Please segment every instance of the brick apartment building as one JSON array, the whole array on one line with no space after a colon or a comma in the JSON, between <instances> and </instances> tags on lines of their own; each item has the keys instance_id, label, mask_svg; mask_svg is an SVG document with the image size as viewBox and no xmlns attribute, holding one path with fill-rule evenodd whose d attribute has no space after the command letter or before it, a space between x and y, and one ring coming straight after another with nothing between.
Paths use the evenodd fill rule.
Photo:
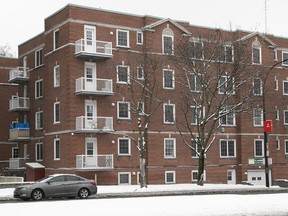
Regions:
<instances>
[{"instance_id":1,"label":"brick apartment building","mask_svg":"<svg viewBox=\"0 0 288 216\"><path fill-rule=\"evenodd\" d=\"M196 37L199 32L213 32L215 29L192 26L188 23L148 16L141 16L90 8L70 4L45 19L45 31L19 45L18 67L10 71L9 83L18 84L18 93L12 92L6 93L2 103L10 101L9 113L18 113L11 121L2 123L1 129L0 148L7 141L15 144L10 147L18 147L18 157L13 157L10 150L0 154L1 160L10 157L9 172L25 170L25 162L36 162L45 166L45 174L70 172L97 179L98 184L139 184L139 153L133 139L138 139L137 116L130 107L131 92L127 84L130 75L136 70L141 80L141 64L134 64L149 50L150 55L158 56L163 63L168 58L165 52L165 39L175 44L183 37ZM205 174L205 181L211 183L229 183L234 184L248 181L257 184L265 184L263 121L255 125L253 114L249 116L239 116L230 124L222 126L222 130L206 155ZM255 48L259 51L257 64L269 64L274 61L273 76L269 76L267 83L273 90L272 99L267 94L267 119L273 120L273 132L269 133L269 173L270 183L276 179L288 179L288 136L285 131L288 124L288 108L287 104L288 86L288 62L277 63L288 57L288 39L258 33L242 32L239 39L251 41L250 49ZM196 182L198 160L183 143L175 126L165 119L165 104L162 104L156 111L149 128L149 144L147 162L147 184L184 183ZM175 117L179 116L177 91L163 88L163 73L167 70L177 74L177 67L168 61L161 68L157 69L159 87L175 109ZM227 156L221 153L221 141L229 143ZM178 88L176 81L174 89ZM1 113L6 113L5 108Z\"/></svg>"}]
</instances>

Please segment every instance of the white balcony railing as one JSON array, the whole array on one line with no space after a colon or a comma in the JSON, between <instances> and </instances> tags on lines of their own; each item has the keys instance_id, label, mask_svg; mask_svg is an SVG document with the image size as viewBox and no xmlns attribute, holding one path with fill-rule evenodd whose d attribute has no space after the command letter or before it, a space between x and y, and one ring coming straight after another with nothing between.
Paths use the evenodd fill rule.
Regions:
<instances>
[{"instance_id":1,"label":"white balcony railing","mask_svg":"<svg viewBox=\"0 0 288 216\"><path fill-rule=\"evenodd\" d=\"M77 155L76 158L76 168L79 169L99 169L103 170L108 169L112 169L114 168L113 161L113 156L112 154L110 155Z\"/></svg>"},{"instance_id":2,"label":"white balcony railing","mask_svg":"<svg viewBox=\"0 0 288 216\"><path fill-rule=\"evenodd\" d=\"M76 132L106 132L113 131L113 117L97 117L79 116L81 117L76 117Z\"/></svg>"},{"instance_id":3,"label":"white balcony railing","mask_svg":"<svg viewBox=\"0 0 288 216\"><path fill-rule=\"evenodd\" d=\"M94 40L90 40L80 39L75 42L75 55L78 56L93 56L101 58L112 58L112 42L100 41Z\"/></svg>"},{"instance_id":4,"label":"white balcony railing","mask_svg":"<svg viewBox=\"0 0 288 216\"><path fill-rule=\"evenodd\" d=\"M12 96L12 97L9 102L9 111L20 110L29 110L30 106L30 99L26 97L24 97Z\"/></svg>"},{"instance_id":5,"label":"white balcony railing","mask_svg":"<svg viewBox=\"0 0 288 216\"><path fill-rule=\"evenodd\" d=\"M30 128L11 128L13 129L9 129L9 136L10 134L9 139L12 140L29 140L30 138Z\"/></svg>"},{"instance_id":6,"label":"white balcony railing","mask_svg":"<svg viewBox=\"0 0 288 216\"><path fill-rule=\"evenodd\" d=\"M29 68L25 67L18 67L11 69L9 73L9 82L21 82L29 80Z\"/></svg>"},{"instance_id":7,"label":"white balcony railing","mask_svg":"<svg viewBox=\"0 0 288 216\"><path fill-rule=\"evenodd\" d=\"M29 159L27 158L10 158L9 161L9 169L22 169L26 167L25 163L29 161Z\"/></svg>"},{"instance_id":8,"label":"white balcony railing","mask_svg":"<svg viewBox=\"0 0 288 216\"><path fill-rule=\"evenodd\" d=\"M87 94L106 95L112 95L113 93L113 89L112 80L110 79L90 79L83 77L76 79L76 88L75 93L78 94Z\"/></svg>"}]
</instances>

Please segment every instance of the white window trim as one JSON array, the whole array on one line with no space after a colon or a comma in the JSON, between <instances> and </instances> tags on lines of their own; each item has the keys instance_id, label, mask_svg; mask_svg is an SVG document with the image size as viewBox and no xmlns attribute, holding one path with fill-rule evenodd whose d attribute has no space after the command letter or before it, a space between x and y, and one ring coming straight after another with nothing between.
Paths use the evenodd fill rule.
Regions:
<instances>
[{"instance_id":1,"label":"white window trim","mask_svg":"<svg viewBox=\"0 0 288 216\"><path fill-rule=\"evenodd\" d=\"M56 102L54 102L54 113L53 111L54 117L53 115L54 119L53 117L54 121L54 124L59 124L60 122L60 110L61 106L60 108L60 102L58 101ZM56 121L56 106L59 105L59 121Z\"/></svg>"},{"instance_id":2,"label":"white window trim","mask_svg":"<svg viewBox=\"0 0 288 216\"><path fill-rule=\"evenodd\" d=\"M57 31L59 34L59 29L57 29L53 31L53 50L55 50L59 48L58 46L56 49L56 39L55 35ZM59 38L58 37L58 39L59 39ZM58 42L59 42L59 41L58 40Z\"/></svg>"},{"instance_id":3,"label":"white window trim","mask_svg":"<svg viewBox=\"0 0 288 216\"><path fill-rule=\"evenodd\" d=\"M131 172L119 172L118 175L118 185L131 185ZM128 175L128 183L120 183L120 175L122 175L123 174Z\"/></svg>"},{"instance_id":4,"label":"white window trim","mask_svg":"<svg viewBox=\"0 0 288 216\"><path fill-rule=\"evenodd\" d=\"M54 84L53 82L54 86L55 87L59 87L60 86L60 67L61 66L58 65L54 66ZM56 73L58 69L58 74L59 72L58 76L59 80L58 81L59 83L57 83L57 79L56 80L57 76L56 77L57 74Z\"/></svg>"},{"instance_id":5,"label":"white window trim","mask_svg":"<svg viewBox=\"0 0 288 216\"><path fill-rule=\"evenodd\" d=\"M131 154L131 139L129 138L118 138L118 155L121 156L130 156ZM120 153L120 140L128 140L128 153L127 153L123 154L125 153Z\"/></svg>"},{"instance_id":6,"label":"white window trim","mask_svg":"<svg viewBox=\"0 0 288 216\"><path fill-rule=\"evenodd\" d=\"M117 119L130 120L131 118L131 116L130 109L131 111L130 106L130 102L121 101L117 101ZM128 104L128 117L120 117L119 114L119 104L125 104L123 103Z\"/></svg>"},{"instance_id":7,"label":"white window trim","mask_svg":"<svg viewBox=\"0 0 288 216\"><path fill-rule=\"evenodd\" d=\"M264 140L262 139L255 139L254 142L254 157L260 158L258 157L264 157ZM262 154L260 155L256 155L256 141L261 141L262 143Z\"/></svg>"},{"instance_id":8,"label":"white window trim","mask_svg":"<svg viewBox=\"0 0 288 216\"><path fill-rule=\"evenodd\" d=\"M165 171L165 184L172 184L176 183L176 171ZM168 182L167 178L167 174L173 174L173 181L172 182Z\"/></svg>"},{"instance_id":9,"label":"white window trim","mask_svg":"<svg viewBox=\"0 0 288 216\"><path fill-rule=\"evenodd\" d=\"M283 95L288 95L288 91L286 94L284 90L285 90L284 86L286 82L288 88L288 80L283 80ZM288 66L288 65L287 64L287 66Z\"/></svg>"},{"instance_id":10,"label":"white window trim","mask_svg":"<svg viewBox=\"0 0 288 216\"><path fill-rule=\"evenodd\" d=\"M117 83L120 84L129 84L130 82L130 66L124 65L117 65ZM119 81L119 76L118 69L119 67L123 67L127 68L127 82L125 81Z\"/></svg>"},{"instance_id":11,"label":"white window trim","mask_svg":"<svg viewBox=\"0 0 288 216\"><path fill-rule=\"evenodd\" d=\"M138 80L144 80L145 79L144 76L144 68L142 66L138 66L136 69L136 74L137 72L136 76ZM138 70L139 69L141 68L142 72L142 77L137 76L139 75Z\"/></svg>"},{"instance_id":12,"label":"white window trim","mask_svg":"<svg viewBox=\"0 0 288 216\"><path fill-rule=\"evenodd\" d=\"M163 105L163 118L164 124L175 124L176 118L175 104L165 103ZM173 119L174 121L173 122L169 122L165 121L165 107L166 105L173 106Z\"/></svg>"},{"instance_id":13,"label":"white window trim","mask_svg":"<svg viewBox=\"0 0 288 216\"><path fill-rule=\"evenodd\" d=\"M285 122L285 113L287 113L288 115L288 110L283 110L283 123L284 125L288 125L288 122Z\"/></svg>"},{"instance_id":14,"label":"white window trim","mask_svg":"<svg viewBox=\"0 0 288 216\"><path fill-rule=\"evenodd\" d=\"M55 140L54 138L54 160L60 160L60 142L60 138L56 138ZM59 158L57 157L56 156L56 143L59 142Z\"/></svg>"},{"instance_id":15,"label":"white window trim","mask_svg":"<svg viewBox=\"0 0 288 216\"><path fill-rule=\"evenodd\" d=\"M176 139L174 138L164 138L164 159L175 159L176 157ZM173 156L167 156L166 153L166 141L168 140L173 140Z\"/></svg>"},{"instance_id":16,"label":"white window trim","mask_svg":"<svg viewBox=\"0 0 288 216\"><path fill-rule=\"evenodd\" d=\"M282 65L283 66L288 66L288 62L287 64L288 61L283 61L285 59L284 56L285 53L288 57L288 51L282 51L282 62L283 60Z\"/></svg>"},{"instance_id":17,"label":"white window trim","mask_svg":"<svg viewBox=\"0 0 288 216\"><path fill-rule=\"evenodd\" d=\"M253 126L256 127L263 127L263 109L261 108L254 108L253 111ZM260 110L259 111L261 110L261 123L259 124L255 124L255 120L256 118L255 113L256 115L256 110Z\"/></svg>"},{"instance_id":18,"label":"white window trim","mask_svg":"<svg viewBox=\"0 0 288 216\"><path fill-rule=\"evenodd\" d=\"M136 43L138 45L143 45L143 32L137 31L136 34L136 40L137 38ZM138 35L141 35L141 43L138 42Z\"/></svg>"},{"instance_id":19,"label":"white window trim","mask_svg":"<svg viewBox=\"0 0 288 216\"><path fill-rule=\"evenodd\" d=\"M220 139L219 142L219 148L220 158L234 158L238 157L236 155L236 140L234 139ZM222 156L221 153L221 141L226 141L227 149L227 153L229 152L228 145L228 141L233 141L234 145L234 156L228 156L230 155L224 156Z\"/></svg>"},{"instance_id":20,"label":"white window trim","mask_svg":"<svg viewBox=\"0 0 288 216\"><path fill-rule=\"evenodd\" d=\"M130 47L129 43L130 45L129 38L129 31L128 30L116 29L116 44L117 42L116 46L118 47L125 48L130 48ZM118 36L119 32L126 32L127 34L127 45L126 46L122 45L119 45L118 42Z\"/></svg>"},{"instance_id":21,"label":"white window trim","mask_svg":"<svg viewBox=\"0 0 288 216\"><path fill-rule=\"evenodd\" d=\"M198 180L193 178L193 173L197 173L197 177L198 175L198 170L192 170L191 173L191 178L192 182L198 182L196 181ZM203 181L206 181L206 170L203 171L204 176Z\"/></svg>"},{"instance_id":22,"label":"white window trim","mask_svg":"<svg viewBox=\"0 0 288 216\"><path fill-rule=\"evenodd\" d=\"M35 143L35 161L43 161L44 158L40 159L38 159L38 156L37 153L38 155L37 146L42 145L42 149L43 153L42 157L44 157L44 146L43 142L37 142L39 143Z\"/></svg>"},{"instance_id":23,"label":"white window trim","mask_svg":"<svg viewBox=\"0 0 288 216\"><path fill-rule=\"evenodd\" d=\"M193 106L195 105L191 106L191 113L193 108L196 110L197 113L198 109L203 109L200 111L204 112L202 114L204 120L205 116L205 107L203 106ZM194 123L192 118L191 120L192 121L191 125L198 125L199 124L198 119L199 118L195 119L195 121ZM194 117L194 115L192 112L192 117Z\"/></svg>"},{"instance_id":24,"label":"white window trim","mask_svg":"<svg viewBox=\"0 0 288 216\"><path fill-rule=\"evenodd\" d=\"M286 144L287 141L288 143L288 139L285 139L284 142L285 155L288 155L288 150Z\"/></svg>"},{"instance_id":25,"label":"white window trim","mask_svg":"<svg viewBox=\"0 0 288 216\"><path fill-rule=\"evenodd\" d=\"M171 69L163 69L163 89L175 89L175 71ZM166 87L165 84L165 72L167 72L168 71L172 72L172 87Z\"/></svg>"},{"instance_id":26,"label":"white window trim","mask_svg":"<svg viewBox=\"0 0 288 216\"><path fill-rule=\"evenodd\" d=\"M39 67L43 65L43 48L39 48L41 49L37 49L35 52L35 68ZM41 60L42 60L41 64L37 65L37 60L38 54L41 50L42 52Z\"/></svg>"},{"instance_id":27,"label":"white window trim","mask_svg":"<svg viewBox=\"0 0 288 216\"><path fill-rule=\"evenodd\" d=\"M43 79L38 79L40 80L36 80L35 83L35 99L38 99L43 98ZM38 83L42 82L41 89L42 87L42 95L41 96L37 96L38 88L37 89Z\"/></svg>"},{"instance_id":28,"label":"white window trim","mask_svg":"<svg viewBox=\"0 0 288 216\"><path fill-rule=\"evenodd\" d=\"M42 127L39 127L38 122L39 121L37 121L40 116L40 113L42 113L42 118L43 116L43 111L37 111L39 112L35 112L35 130L42 130L43 129L43 125ZM42 123L44 120L45 119L42 119Z\"/></svg>"}]
</instances>

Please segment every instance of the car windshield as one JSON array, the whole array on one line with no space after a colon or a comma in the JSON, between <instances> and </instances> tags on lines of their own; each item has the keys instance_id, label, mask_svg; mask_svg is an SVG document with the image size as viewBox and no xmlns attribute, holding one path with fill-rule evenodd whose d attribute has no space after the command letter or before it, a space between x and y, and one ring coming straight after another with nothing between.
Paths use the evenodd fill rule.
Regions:
<instances>
[{"instance_id":1,"label":"car windshield","mask_svg":"<svg viewBox=\"0 0 288 216\"><path fill-rule=\"evenodd\" d=\"M51 179L52 176L47 176L43 178L36 181L37 182L45 182L50 179Z\"/></svg>"}]
</instances>

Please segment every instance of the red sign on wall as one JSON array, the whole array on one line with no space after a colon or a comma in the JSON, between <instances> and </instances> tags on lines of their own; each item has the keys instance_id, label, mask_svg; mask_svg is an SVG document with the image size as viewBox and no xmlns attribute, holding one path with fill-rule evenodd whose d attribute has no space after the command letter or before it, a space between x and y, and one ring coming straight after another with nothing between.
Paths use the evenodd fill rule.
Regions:
<instances>
[{"instance_id":1,"label":"red sign on wall","mask_svg":"<svg viewBox=\"0 0 288 216\"><path fill-rule=\"evenodd\" d=\"M268 120L264 121L264 132L272 132L273 129L272 120Z\"/></svg>"}]
</instances>

